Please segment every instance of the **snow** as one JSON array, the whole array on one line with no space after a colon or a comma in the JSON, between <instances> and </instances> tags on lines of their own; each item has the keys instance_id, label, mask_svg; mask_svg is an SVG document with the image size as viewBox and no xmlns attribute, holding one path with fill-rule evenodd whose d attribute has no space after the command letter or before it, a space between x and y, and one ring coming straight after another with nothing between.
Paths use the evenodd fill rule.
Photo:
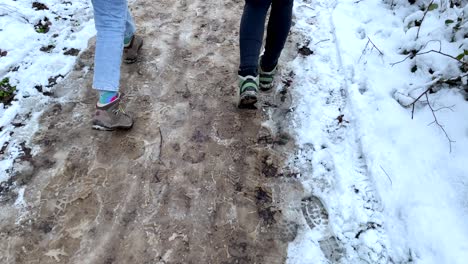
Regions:
<instances>
[{"instance_id":1,"label":"snow","mask_svg":"<svg viewBox=\"0 0 468 264\"><path fill-rule=\"evenodd\" d=\"M461 75L459 64L453 59L433 52L393 65L406 57L401 51L422 48L420 53L431 50L438 50L455 57L467 47L466 42L458 32L452 40L452 28L443 23L448 19L456 20L463 8L446 9L438 0L439 9L427 12L417 39L417 26L408 29L408 25L424 16L424 12L405 1L393 1L393 8L379 0L342 0L335 3L296 1L295 13L297 17L296 31L312 38L310 47L315 50L314 55L305 58L299 57L289 65L296 72L296 116L295 121L298 144L303 150L313 146L314 151L298 154L303 167L312 167L302 180L306 189L322 199L330 215L330 224L333 232L347 250L341 263L406 263L412 261L416 263L465 263L468 255L468 175L466 164L468 153L468 124L466 120L468 105L459 88L446 88L436 85L434 94L428 94L430 104L449 138L454 141L450 144L442 129L433 123L434 117L425 97L416 105L413 119L411 107L405 108L397 100L411 102L440 78L453 78ZM356 167L357 155L364 156L368 186L379 204L372 214L360 207L361 202L348 190L358 182L351 170ZM303 260L294 256L316 254L318 240L302 235L290 247L289 263L325 263L319 253L313 261ZM346 90L346 99L341 113L349 123L337 133L330 124L340 114L339 110L330 106L328 90L339 91L340 85ZM357 234L355 223L381 223L384 228L372 229L361 234L358 241L346 233ZM311 45L321 39L334 39L335 45L329 41ZM314 16L317 24L309 25L306 20ZM324 167L332 168L335 172L331 178ZM380 258L362 251L376 252L384 257ZM336 68L329 68L324 62L335 64ZM327 149L317 150L320 145L328 145ZM414 64L418 67L415 73L410 72ZM309 164L305 164L305 156L312 160ZM313 232L305 226L303 233ZM435 73L429 74L429 68Z\"/></svg>"},{"instance_id":2,"label":"snow","mask_svg":"<svg viewBox=\"0 0 468 264\"><path fill-rule=\"evenodd\" d=\"M24 196L25 188L23 187L18 190L18 197L17 197L15 202L15 206L20 207L25 207L26 205L26 201L25 203Z\"/></svg>"},{"instance_id":3,"label":"snow","mask_svg":"<svg viewBox=\"0 0 468 264\"><path fill-rule=\"evenodd\" d=\"M92 9L89 1L81 1L65 2L57 0L50 0L44 2L50 10L33 10L32 1L26 0L17 1L5 0L0 4L0 49L7 52L6 56L0 58L0 81L8 76L11 85L16 86L16 93L15 100L8 107L0 103L0 149L5 146L5 153L0 155L0 182L6 181L11 175L11 168L15 160L22 152L19 144L28 140L34 132L37 125L37 117L47 104L56 99L47 95L48 91L53 93L54 81L49 79L55 79L58 84L71 70L76 60L76 56L67 55L63 54L72 48L80 50L84 50L90 37L95 35L94 23L92 19ZM46 17L52 23L47 33L37 33L34 26ZM16 119L27 119L31 115L30 120L21 128L15 128L10 123ZM48 52L39 50L50 45L56 46ZM41 86L42 92L35 88ZM25 134L19 136L12 134Z\"/></svg>"},{"instance_id":4,"label":"snow","mask_svg":"<svg viewBox=\"0 0 468 264\"><path fill-rule=\"evenodd\" d=\"M468 5L448 9L449 1L434 0L439 8L425 13L429 0L422 0L413 6L406 0L296 0L294 11L296 18L291 38L314 51L310 56L299 55L292 62L284 62L283 75L293 71L294 115L293 124L298 150L291 162L302 170L300 178L307 196L316 196L328 213L326 227L314 229L308 226L305 214L297 237L289 248L288 263L294 264L339 262L344 263L465 263L468 255L468 170L466 165L468 154L468 104L459 88L448 88L438 84L439 80L462 76L460 63L449 57L431 51L440 51L453 57L468 49L467 31ZM7 76L18 91L10 106L0 104L0 150L5 151L0 156L0 183L9 179L14 161L23 153L20 143L27 142L37 128L37 119L44 107L57 99L46 94L54 90L50 77L62 81L73 67L76 57L63 54L71 48L85 50L88 40L95 32L90 1L65 2L57 0L45 1L50 10L33 10L31 0L3 0L0 6L0 49L9 53L0 59L0 81ZM47 16L52 24L48 33L38 33L33 26ZM413 117L410 103L434 83L434 93L428 94L429 106L424 95L415 105ZM25 207L24 188L19 188L15 206ZM57 260L65 251L56 249L45 254ZM27 120L24 127L13 127L12 120ZM413 49L419 53L415 58L406 58ZM436 124L430 106L433 110L444 130ZM39 50L49 45L56 46L48 52ZM338 258L330 257L330 252L338 252ZM458 18L464 19L457 30ZM424 17L420 28L415 25ZM466 75L462 79L466 87Z\"/></svg>"}]
</instances>

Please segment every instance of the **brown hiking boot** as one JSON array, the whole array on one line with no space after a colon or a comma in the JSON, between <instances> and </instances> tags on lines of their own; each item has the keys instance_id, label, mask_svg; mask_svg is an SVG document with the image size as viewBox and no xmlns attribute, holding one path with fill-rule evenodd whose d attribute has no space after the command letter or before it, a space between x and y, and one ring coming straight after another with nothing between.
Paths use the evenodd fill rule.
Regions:
<instances>
[{"instance_id":1,"label":"brown hiking boot","mask_svg":"<svg viewBox=\"0 0 468 264\"><path fill-rule=\"evenodd\" d=\"M139 54L139 52L143 44L143 38L139 36L135 35L134 34L131 41L129 46L124 48L123 61L128 64L130 64L136 62Z\"/></svg>"},{"instance_id":2,"label":"brown hiking boot","mask_svg":"<svg viewBox=\"0 0 468 264\"><path fill-rule=\"evenodd\" d=\"M96 111L92 121L92 129L110 131L118 129L128 129L132 128L133 124L133 118L120 107L121 95L119 92L118 98L109 104L103 105L96 104Z\"/></svg>"}]
</instances>

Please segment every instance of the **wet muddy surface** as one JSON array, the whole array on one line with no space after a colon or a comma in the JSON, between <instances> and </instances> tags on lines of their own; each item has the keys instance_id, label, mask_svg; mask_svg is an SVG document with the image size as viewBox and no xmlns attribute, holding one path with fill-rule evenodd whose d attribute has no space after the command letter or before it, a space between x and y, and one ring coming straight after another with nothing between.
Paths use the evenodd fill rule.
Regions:
<instances>
[{"instance_id":1,"label":"wet muddy surface","mask_svg":"<svg viewBox=\"0 0 468 264\"><path fill-rule=\"evenodd\" d=\"M293 204L300 206L302 189L286 162L295 145L286 126L289 113L286 91L263 93L257 109L237 109L236 71L238 63L238 29L243 1L137 1L132 7L139 32L145 39L141 59L135 64L122 66L122 90L126 96L126 109L134 114L136 122L132 130L127 132L104 132L91 130L91 119L97 94L91 89L94 43L80 56L74 70L55 92L63 101L52 104L40 118L40 128L32 140L30 155L17 164L17 176L24 179L26 206L19 210L9 201L1 204L4 214L0 220L0 263L285 263L288 243L297 235L298 224L287 213ZM292 72L285 82L289 84L294 76Z\"/></svg>"}]
</instances>

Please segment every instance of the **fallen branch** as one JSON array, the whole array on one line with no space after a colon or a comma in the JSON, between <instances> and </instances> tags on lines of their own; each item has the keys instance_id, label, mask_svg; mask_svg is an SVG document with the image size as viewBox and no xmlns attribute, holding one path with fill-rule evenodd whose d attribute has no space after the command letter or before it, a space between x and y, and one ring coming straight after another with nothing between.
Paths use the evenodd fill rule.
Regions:
<instances>
[{"instance_id":1,"label":"fallen branch","mask_svg":"<svg viewBox=\"0 0 468 264\"><path fill-rule=\"evenodd\" d=\"M428 104L429 107L431 111L434 118L434 120L433 122L428 125L430 125L434 123L436 123L439 127L444 133L449 143L450 154L452 151L452 143L456 142L452 140L451 139L445 129L439 122L435 114L435 112L429 101L429 99L427 94L426 92L426 97Z\"/></svg>"},{"instance_id":2,"label":"fallen branch","mask_svg":"<svg viewBox=\"0 0 468 264\"><path fill-rule=\"evenodd\" d=\"M439 79L434 80L424 85L423 87L425 86L429 87L427 89L416 98L413 101L413 102L407 105L403 105L404 107L408 107L412 106L412 120L414 116L415 105L420 99L421 98L430 91L433 87L435 85L440 81L440 77Z\"/></svg>"},{"instance_id":3,"label":"fallen branch","mask_svg":"<svg viewBox=\"0 0 468 264\"><path fill-rule=\"evenodd\" d=\"M441 107L437 109L434 110L434 112L438 112L438 111L446 109L451 111L454 112L453 107L456 105L452 105L452 106L445 107Z\"/></svg>"},{"instance_id":4,"label":"fallen branch","mask_svg":"<svg viewBox=\"0 0 468 264\"><path fill-rule=\"evenodd\" d=\"M425 17L434 1L435 0L432 0L427 7L424 13L423 18L422 18L420 23L418 29L416 37L416 39L418 39L420 30Z\"/></svg>"},{"instance_id":5,"label":"fallen branch","mask_svg":"<svg viewBox=\"0 0 468 264\"><path fill-rule=\"evenodd\" d=\"M383 56L384 55L382 51L373 43L369 37L368 38L367 36L368 40L364 48L358 61L360 61L362 57L366 54L366 50L368 49L369 44L372 44L373 48L370 49L372 50L374 48L378 51L381 56Z\"/></svg>"},{"instance_id":6,"label":"fallen branch","mask_svg":"<svg viewBox=\"0 0 468 264\"><path fill-rule=\"evenodd\" d=\"M462 78L468 76L468 74L464 74L466 75L459 76L455 78L448 79L444 79L438 78L428 83L422 87L427 86L426 90L413 100L413 102L407 105L402 105L405 107L412 107L412 120L414 116L415 105L419 100L429 92L433 91L434 86L442 84L455 85L462 85ZM449 108L454 107L452 106L450 107L442 107L445 108ZM443 109L441 108L442 109L437 109L436 111Z\"/></svg>"},{"instance_id":7,"label":"fallen branch","mask_svg":"<svg viewBox=\"0 0 468 264\"><path fill-rule=\"evenodd\" d=\"M389 180L391 184L392 187L393 184L391 178L389 175L384 169L381 165L379 165L383 172L385 173Z\"/></svg>"},{"instance_id":8,"label":"fallen branch","mask_svg":"<svg viewBox=\"0 0 468 264\"><path fill-rule=\"evenodd\" d=\"M448 109L452 111L454 106L443 107L436 109L434 109L430 103L428 95L428 93L432 91L432 90L435 85L444 84L452 84L456 82L462 83L461 79L467 75L465 73L465 75L450 79L444 79L438 78L427 84L424 86L428 86L428 88L423 92L416 98L415 98L413 102L403 107L412 107L411 118L412 119L414 119L414 115L415 107L416 103L424 96L426 97L426 100L434 118L434 121L429 124L430 125L436 123L445 135L449 143L450 154L452 151L452 145L455 141L452 140L449 136L444 127L439 122L435 113L443 109Z\"/></svg>"},{"instance_id":9,"label":"fallen branch","mask_svg":"<svg viewBox=\"0 0 468 264\"><path fill-rule=\"evenodd\" d=\"M163 136L160 126L159 129L160 139L159 152L158 159L161 163L162 160L161 159L162 154L163 140Z\"/></svg>"},{"instance_id":10,"label":"fallen branch","mask_svg":"<svg viewBox=\"0 0 468 264\"><path fill-rule=\"evenodd\" d=\"M369 37L367 37L369 42L372 44L375 49L377 49L381 56L383 56L384 55L382 51L375 45Z\"/></svg>"},{"instance_id":11,"label":"fallen branch","mask_svg":"<svg viewBox=\"0 0 468 264\"><path fill-rule=\"evenodd\" d=\"M451 58L455 60L463 65L468 67L468 63L465 62L460 60L453 56L443 52L441 52L442 46L441 41L439 40L430 40L422 47L420 51L419 51L415 53L411 53L404 58L403 60L393 63L390 64L392 67L397 64L401 63L405 61L409 58L413 59L415 57L419 55L424 55L430 53L435 53ZM438 50L430 49L432 50L422 52L421 50L423 49L431 42L439 42L439 50Z\"/></svg>"},{"instance_id":12,"label":"fallen branch","mask_svg":"<svg viewBox=\"0 0 468 264\"><path fill-rule=\"evenodd\" d=\"M325 40L321 40L315 43L314 46L315 46L320 43L325 42L331 40L329 39L323 39Z\"/></svg>"},{"instance_id":13,"label":"fallen branch","mask_svg":"<svg viewBox=\"0 0 468 264\"><path fill-rule=\"evenodd\" d=\"M431 50L424 52L416 54L418 55L422 55L427 54L432 52L437 53L444 56L451 58L457 61L458 62L462 63L464 65L468 66L468 63L462 61L451 55L441 52L442 51L438 51L431 49L433 50Z\"/></svg>"}]
</instances>

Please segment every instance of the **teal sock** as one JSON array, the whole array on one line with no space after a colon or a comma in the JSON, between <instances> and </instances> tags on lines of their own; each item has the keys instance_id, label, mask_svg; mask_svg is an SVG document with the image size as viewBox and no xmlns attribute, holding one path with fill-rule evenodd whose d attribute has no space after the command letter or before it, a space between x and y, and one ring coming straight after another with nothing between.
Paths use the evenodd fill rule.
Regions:
<instances>
[{"instance_id":1,"label":"teal sock","mask_svg":"<svg viewBox=\"0 0 468 264\"><path fill-rule=\"evenodd\" d=\"M118 92L109 91L99 90L99 94L100 96L99 100L99 104L108 104L112 102L118 98Z\"/></svg>"},{"instance_id":2,"label":"teal sock","mask_svg":"<svg viewBox=\"0 0 468 264\"><path fill-rule=\"evenodd\" d=\"M131 40L132 42L133 35L129 37L125 37L124 40L124 47L126 47L130 46Z\"/></svg>"}]
</instances>

